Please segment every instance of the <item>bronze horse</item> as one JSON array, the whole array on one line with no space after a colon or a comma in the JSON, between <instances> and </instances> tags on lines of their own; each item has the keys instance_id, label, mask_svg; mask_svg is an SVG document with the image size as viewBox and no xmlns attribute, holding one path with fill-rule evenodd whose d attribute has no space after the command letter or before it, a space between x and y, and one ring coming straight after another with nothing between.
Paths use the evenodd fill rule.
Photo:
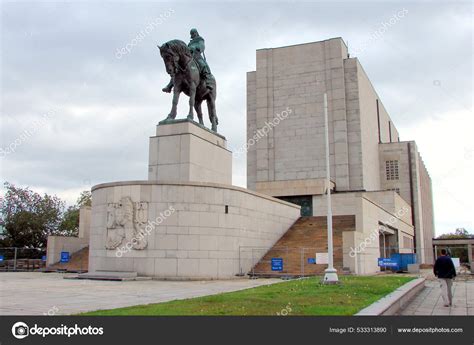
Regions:
<instances>
[{"instance_id":1,"label":"bronze horse","mask_svg":"<svg viewBox=\"0 0 474 345\"><path fill-rule=\"evenodd\" d=\"M188 119L193 120L194 116L193 107L196 111L200 124L204 125L202 117L201 103L205 100L207 101L208 112L211 124L211 129L216 132L218 123L215 105L216 95L216 82L214 77L212 76L210 81L213 87L212 91L206 87L206 83L201 77L198 63L194 59L190 50L186 44L180 40L172 40L158 47L161 55L164 61L167 73L171 76L173 85L173 96L172 107L167 119L175 119L177 111L177 107L180 93L183 92L189 96L189 110Z\"/></svg>"}]
</instances>

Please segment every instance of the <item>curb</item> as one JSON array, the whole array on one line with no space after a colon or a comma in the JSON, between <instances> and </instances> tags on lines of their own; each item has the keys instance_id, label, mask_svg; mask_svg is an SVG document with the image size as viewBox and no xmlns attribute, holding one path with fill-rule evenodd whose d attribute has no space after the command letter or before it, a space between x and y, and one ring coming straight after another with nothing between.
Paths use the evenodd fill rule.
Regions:
<instances>
[{"instance_id":1,"label":"curb","mask_svg":"<svg viewBox=\"0 0 474 345\"><path fill-rule=\"evenodd\" d=\"M393 292L382 298L355 314L355 316L363 316L386 315L394 315L401 309L419 292L425 287L426 278L418 278L405 284L397 289Z\"/></svg>"}]
</instances>

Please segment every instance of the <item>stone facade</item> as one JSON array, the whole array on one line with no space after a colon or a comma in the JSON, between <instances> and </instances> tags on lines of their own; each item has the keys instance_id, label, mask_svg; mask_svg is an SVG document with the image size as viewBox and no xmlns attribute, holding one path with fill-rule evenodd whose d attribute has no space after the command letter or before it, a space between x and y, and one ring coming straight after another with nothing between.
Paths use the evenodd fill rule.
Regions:
<instances>
[{"instance_id":1,"label":"stone facade","mask_svg":"<svg viewBox=\"0 0 474 345\"><path fill-rule=\"evenodd\" d=\"M399 152L399 147L407 147L407 143L400 143L398 131L357 58L349 57L347 48L341 37L323 41L277 48L257 50L256 59L256 71L247 73L247 139L252 139L285 110L290 115L273 127L253 145L249 145L247 160L247 188L278 197L299 196L313 196L313 216L321 216L325 208L323 198L326 169L324 136L323 95L327 93L331 182L334 195L333 204L335 209L349 209L339 215L356 215L356 232L345 236L344 249L357 247L369 234L388 218L394 216L401 207L408 207L410 215L404 214L399 228L380 230L386 236L397 234L395 243L401 252L408 252L416 245L419 263L432 263L431 239L434 233L431 186L430 179L414 143L409 155L399 156L398 167L399 181L386 179L385 171L391 150ZM355 272L368 273L378 271L376 259L380 252L378 240L373 248L365 250L367 262L362 264L346 256L343 262ZM407 183L411 173L411 183ZM399 198L394 191L401 193Z\"/></svg>"},{"instance_id":2,"label":"stone facade","mask_svg":"<svg viewBox=\"0 0 474 345\"><path fill-rule=\"evenodd\" d=\"M290 227L300 216L300 206L242 188L232 186L232 153L226 149L226 141L224 137L188 120L179 120L158 125L156 137L150 137L149 168L149 181L133 181L102 184L92 187L92 213L88 277L136 275L164 279L186 280L191 279L230 279L247 273ZM248 256L246 248L258 246L264 252L259 255Z\"/></svg>"},{"instance_id":3,"label":"stone facade","mask_svg":"<svg viewBox=\"0 0 474 345\"><path fill-rule=\"evenodd\" d=\"M248 93L256 96L249 97L247 106L248 122L247 132L249 138L284 111L289 111L290 115L248 150L248 186L259 191L257 184L261 182L271 182L293 180L307 180L324 179L325 173L324 129L322 94L328 90L328 85L333 86L328 96L329 107L332 111L330 122L331 163L334 174L333 182L340 188L349 188L349 173L347 133L345 102L343 58L347 55L347 48L337 40L330 40L311 44L306 44L275 49L263 49L257 51L257 70L248 74Z\"/></svg>"},{"instance_id":4,"label":"stone facade","mask_svg":"<svg viewBox=\"0 0 474 345\"><path fill-rule=\"evenodd\" d=\"M382 189L388 189L397 191L403 199L412 206L413 212L411 221L415 225L416 235L415 241L419 262L429 264L433 262L433 245L432 240L434 237L434 218L431 180L420 154L414 141L409 142L387 143L379 145L380 159L380 175ZM387 176L387 161L396 162L398 169L398 176L395 178Z\"/></svg>"},{"instance_id":5,"label":"stone facade","mask_svg":"<svg viewBox=\"0 0 474 345\"><path fill-rule=\"evenodd\" d=\"M392 230L394 238L389 244L390 249L395 246L399 248L398 252L410 253L414 251L413 245L409 246L404 245L405 238L413 239L414 231L411 221L411 207L393 191L385 191L381 192L353 192L333 194L333 216L355 215L355 232L343 232L343 266L355 274L368 274L378 271L377 259L384 254L379 242L380 238L380 230L385 229ZM313 198L314 216L325 216L327 211L326 197L316 194Z\"/></svg>"},{"instance_id":6,"label":"stone facade","mask_svg":"<svg viewBox=\"0 0 474 345\"><path fill-rule=\"evenodd\" d=\"M91 206L84 206L80 208L79 220L79 232L77 237L65 236L48 236L47 241L47 265L50 266L60 261L61 256L61 252L65 251L71 254L75 253L88 246L90 239L91 211Z\"/></svg>"},{"instance_id":7,"label":"stone facade","mask_svg":"<svg viewBox=\"0 0 474 345\"><path fill-rule=\"evenodd\" d=\"M285 181L325 179L325 172L323 97L326 92L328 96L328 107L331 177L339 191L358 190L377 190L380 184L378 164L379 158L378 151L379 137L384 142L398 140L398 133L362 67L356 58L348 58L347 48L341 38L337 38L324 41L272 49L257 50L257 70L247 74L247 137L251 138L282 112L291 111L288 117L277 125L254 145L249 147L247 169L248 187L260 192L259 184Z\"/></svg>"},{"instance_id":8,"label":"stone facade","mask_svg":"<svg viewBox=\"0 0 474 345\"><path fill-rule=\"evenodd\" d=\"M227 148L227 143L225 137L212 132L192 121L184 120L168 124L157 125L156 136L150 138L149 155L149 171L148 180L210 182L226 184L232 184L232 154Z\"/></svg>"},{"instance_id":9,"label":"stone facade","mask_svg":"<svg viewBox=\"0 0 474 345\"><path fill-rule=\"evenodd\" d=\"M323 104L323 94L328 95L329 145L334 219L351 219L351 228L337 228L337 265L355 274L370 274L378 271L377 258L389 256L388 250L410 254L416 249L421 264L433 259L425 250L429 246L433 231L433 217L430 179L414 143L400 143L398 133L357 58L348 58L347 48L340 37L325 41L280 48L257 50L257 70L247 74L248 190L232 186L232 157L224 137L187 120L180 120L158 125L156 136L150 138L148 181L117 182L93 186L93 197L89 259L89 271L93 274L107 271L135 273L161 279L228 279L249 272L276 245L299 218L302 208L316 219L321 231L326 210L325 183L326 175ZM304 203L304 208L273 197ZM324 231L311 234L323 241ZM325 243L319 243L319 251L324 249ZM301 229L291 234L306 233Z\"/></svg>"},{"instance_id":10,"label":"stone facade","mask_svg":"<svg viewBox=\"0 0 474 345\"><path fill-rule=\"evenodd\" d=\"M251 138L280 113L288 109L292 112L288 117L254 145L249 147L247 169L248 188L260 191L260 186L273 182L324 179L326 173L324 139L323 94L328 94L329 140L331 178L338 191L361 190L380 190L379 153L378 146L380 142L397 142L400 136L358 60L347 56L347 48L341 38L330 39L330 40L274 49L257 50L257 71L247 73L247 137Z\"/></svg>"},{"instance_id":11,"label":"stone facade","mask_svg":"<svg viewBox=\"0 0 474 345\"><path fill-rule=\"evenodd\" d=\"M107 271L136 272L140 275L164 279L230 279L241 273L246 274L262 256L240 258L247 252L243 248L254 246L266 249L262 255L278 240L299 217L299 206L282 201L237 187L209 183L185 182L132 181L105 184L94 186L92 192L93 207L91 230L91 241L89 263L89 272ZM148 210L147 220L142 229L143 237L147 244L145 248L134 248L133 244L140 241L129 238L114 249L107 247L107 210L110 204L119 204L124 197L131 199L132 203L146 203Z\"/></svg>"}]
</instances>

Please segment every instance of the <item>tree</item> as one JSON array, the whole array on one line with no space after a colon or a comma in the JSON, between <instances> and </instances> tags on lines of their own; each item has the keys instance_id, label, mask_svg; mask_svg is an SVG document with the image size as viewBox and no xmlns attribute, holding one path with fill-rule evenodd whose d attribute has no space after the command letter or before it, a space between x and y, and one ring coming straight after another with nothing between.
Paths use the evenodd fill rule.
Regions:
<instances>
[{"instance_id":1,"label":"tree","mask_svg":"<svg viewBox=\"0 0 474 345\"><path fill-rule=\"evenodd\" d=\"M457 239L470 238L473 236L469 234L469 232L464 228L457 228L454 233L443 234L439 236L438 235L438 239Z\"/></svg>"},{"instance_id":2,"label":"tree","mask_svg":"<svg viewBox=\"0 0 474 345\"><path fill-rule=\"evenodd\" d=\"M77 236L79 227L80 208L84 206L91 206L91 192L87 190L82 192L76 202L76 205L68 207L63 216L62 223L61 221L60 227L61 231L70 233L70 236Z\"/></svg>"},{"instance_id":3,"label":"tree","mask_svg":"<svg viewBox=\"0 0 474 345\"><path fill-rule=\"evenodd\" d=\"M67 208L63 215L62 220L59 226L59 229L63 232L68 233L69 236L77 236L79 227L79 208L75 205L76 206L71 206Z\"/></svg>"},{"instance_id":4,"label":"tree","mask_svg":"<svg viewBox=\"0 0 474 345\"><path fill-rule=\"evenodd\" d=\"M6 182L4 185L6 190L5 197L0 200L1 204L0 209L0 221L4 228L4 235L1 243L5 246L40 248L46 247L47 235L63 235L68 234L60 230L59 226L62 220L64 209L64 202L56 196L51 196L47 194L41 195L27 188L20 188Z\"/></svg>"},{"instance_id":5,"label":"tree","mask_svg":"<svg viewBox=\"0 0 474 345\"><path fill-rule=\"evenodd\" d=\"M91 206L92 197L91 195L91 191L87 190L86 190L82 192L81 193L76 203L79 208L83 206Z\"/></svg>"},{"instance_id":6,"label":"tree","mask_svg":"<svg viewBox=\"0 0 474 345\"><path fill-rule=\"evenodd\" d=\"M27 188L21 188L7 182L4 184L6 191L5 196L0 199L0 225L4 227L4 232L0 240L0 246L8 247L45 248L47 243L47 238L49 235L70 236L77 236L79 225L79 210L81 206L91 206L91 191L83 191L77 200L76 205L65 208L65 202L56 196L51 196L47 194L41 195Z\"/></svg>"}]
</instances>

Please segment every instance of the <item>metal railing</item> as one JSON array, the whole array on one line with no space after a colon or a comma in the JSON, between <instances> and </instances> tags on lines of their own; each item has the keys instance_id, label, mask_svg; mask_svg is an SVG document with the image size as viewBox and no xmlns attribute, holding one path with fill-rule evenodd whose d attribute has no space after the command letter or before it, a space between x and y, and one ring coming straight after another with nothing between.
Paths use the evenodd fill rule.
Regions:
<instances>
[{"instance_id":1,"label":"metal railing","mask_svg":"<svg viewBox=\"0 0 474 345\"><path fill-rule=\"evenodd\" d=\"M30 248L6 247L0 247L0 271L34 271L42 269L46 266L46 262L45 258L46 254L46 249Z\"/></svg>"},{"instance_id":2,"label":"metal railing","mask_svg":"<svg viewBox=\"0 0 474 345\"><path fill-rule=\"evenodd\" d=\"M320 264L316 263L316 252L322 252L320 248L312 247L293 247L285 246L273 247L269 249L266 247L242 246L239 250L239 271L242 276L248 274L252 276L259 275L268 275L278 273L282 275L288 274L290 276L304 276L320 274L322 270L326 268L326 264ZM281 272L272 271L272 259L279 258L283 259L283 268Z\"/></svg>"},{"instance_id":3,"label":"metal railing","mask_svg":"<svg viewBox=\"0 0 474 345\"><path fill-rule=\"evenodd\" d=\"M241 246L239 249L239 271L241 276L248 275L252 276L261 275L261 276L270 275L306 276L323 274L327 266L326 256L327 251L321 247L291 247L287 246L271 247ZM391 259L393 254L415 254L414 248L392 247L365 247L360 250L351 251L336 245L335 248L334 260L336 268L342 273L363 274L370 274L379 271L392 271L397 269L393 267L388 266L380 266L379 259L382 258ZM272 265L272 259L276 258L283 259L283 268L281 271L273 270ZM411 259L410 263L417 263L418 261L416 254L413 258L408 255L403 258ZM405 270L407 264L403 264Z\"/></svg>"}]
</instances>

